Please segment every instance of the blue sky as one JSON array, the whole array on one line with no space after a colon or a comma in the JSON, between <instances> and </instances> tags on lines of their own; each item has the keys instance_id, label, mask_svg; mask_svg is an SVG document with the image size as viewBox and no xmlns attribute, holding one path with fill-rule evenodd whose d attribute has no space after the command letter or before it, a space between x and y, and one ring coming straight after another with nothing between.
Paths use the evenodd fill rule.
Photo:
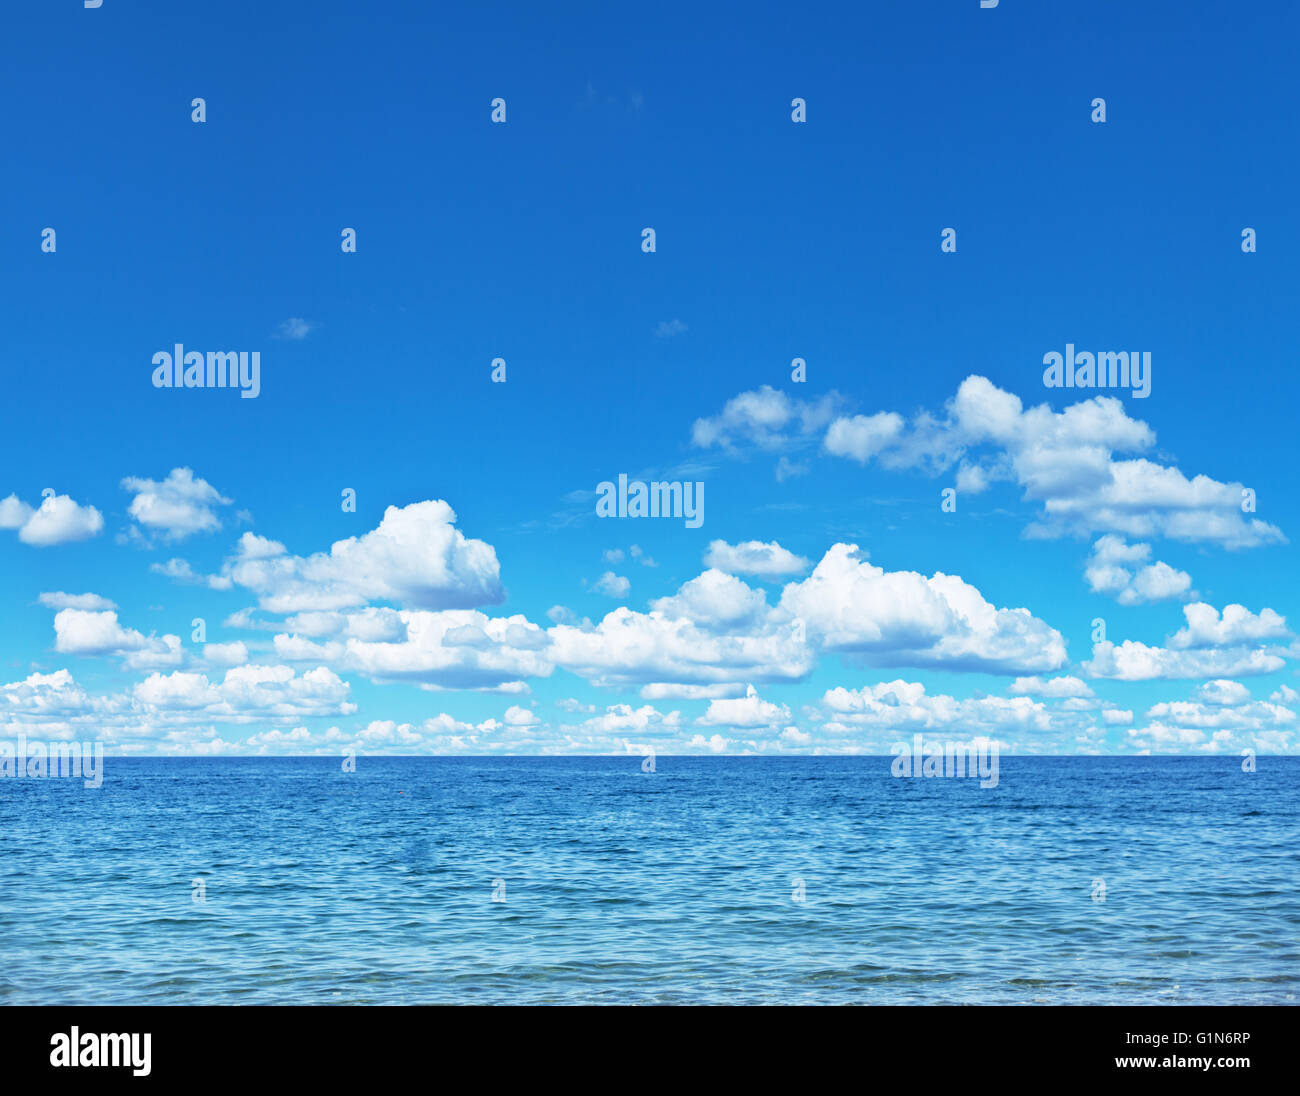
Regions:
<instances>
[{"instance_id":1,"label":"blue sky","mask_svg":"<svg viewBox=\"0 0 1300 1096\"><path fill-rule=\"evenodd\" d=\"M382 14L340 3L22 5L0 47L7 170L0 226L7 398L0 483L1 715L9 737L99 739L124 752L681 752L885 751L899 738L988 736L1019 752L1294 752L1297 740L1293 593L1296 246L1293 6L1164 3L769 5L729 12L673 3L636 15L612 5L385 6ZM174 347L260 353L261 394L152 387L153 355ZM704 483L704 521L596 517L596 486L619 477ZM1150 352L1152 390L1045 388L1044 354L1076 350Z\"/></svg>"}]
</instances>

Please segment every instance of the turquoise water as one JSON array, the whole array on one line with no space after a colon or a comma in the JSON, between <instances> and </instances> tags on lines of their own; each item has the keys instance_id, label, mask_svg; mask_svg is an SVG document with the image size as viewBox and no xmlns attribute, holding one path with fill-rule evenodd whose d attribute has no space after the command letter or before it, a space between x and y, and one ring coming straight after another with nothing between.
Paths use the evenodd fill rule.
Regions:
<instances>
[{"instance_id":1,"label":"turquoise water","mask_svg":"<svg viewBox=\"0 0 1300 1096\"><path fill-rule=\"evenodd\" d=\"M349 775L336 759L109 759L100 790L70 779L0 779L0 940L0 1001L7 1003L1134 1003L1293 1003L1300 988L1300 758L1260 758L1257 773L1242 773L1239 758L1001 758L999 786L984 791L971 779L893 779L888 758L658 758L656 772L642 773L639 758L364 758Z\"/></svg>"}]
</instances>

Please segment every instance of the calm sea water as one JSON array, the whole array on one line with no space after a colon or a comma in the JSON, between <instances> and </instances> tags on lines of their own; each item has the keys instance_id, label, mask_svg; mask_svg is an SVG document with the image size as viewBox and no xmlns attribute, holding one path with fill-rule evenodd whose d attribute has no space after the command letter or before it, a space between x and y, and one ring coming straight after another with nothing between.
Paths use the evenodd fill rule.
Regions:
<instances>
[{"instance_id":1,"label":"calm sea water","mask_svg":"<svg viewBox=\"0 0 1300 1096\"><path fill-rule=\"evenodd\" d=\"M0 1000L4 1003L1035 1003L1290 1003L1300 990L1300 758L1261 758L1256 774L1242 774L1239 758L1002 759L999 787L982 791L974 779L892 779L887 758L661 758L650 775L632 758L360 758L356 774L342 773L339 758L107 760L100 790L66 779L0 779ZM206 902L194 902L194 879L204 879Z\"/></svg>"}]
</instances>

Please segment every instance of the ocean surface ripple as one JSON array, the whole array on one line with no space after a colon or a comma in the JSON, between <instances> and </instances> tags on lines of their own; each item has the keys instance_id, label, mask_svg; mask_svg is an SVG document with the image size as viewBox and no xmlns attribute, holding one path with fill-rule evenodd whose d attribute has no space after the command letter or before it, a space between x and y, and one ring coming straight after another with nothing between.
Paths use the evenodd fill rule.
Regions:
<instances>
[{"instance_id":1,"label":"ocean surface ripple","mask_svg":"<svg viewBox=\"0 0 1300 1096\"><path fill-rule=\"evenodd\" d=\"M1300 758L1260 757L1256 773L1242 773L1239 758L1001 758L999 786L983 790L976 779L894 779L888 758L660 758L650 774L634 756L589 758L363 758L346 774L338 758L106 759L101 789L69 779L0 779L0 939L0 1004L801 1003L1295 1003L1300 967Z\"/></svg>"}]
</instances>

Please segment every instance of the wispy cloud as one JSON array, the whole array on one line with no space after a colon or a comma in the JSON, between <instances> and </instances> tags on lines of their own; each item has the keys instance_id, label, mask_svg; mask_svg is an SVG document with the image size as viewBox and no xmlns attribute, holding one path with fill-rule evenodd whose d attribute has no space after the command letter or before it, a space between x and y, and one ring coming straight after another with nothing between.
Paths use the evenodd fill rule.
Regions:
<instances>
[{"instance_id":1,"label":"wispy cloud","mask_svg":"<svg viewBox=\"0 0 1300 1096\"><path fill-rule=\"evenodd\" d=\"M278 326L275 332L275 338L289 340L303 340L315 329L317 325L305 319L296 317L287 319Z\"/></svg>"}]
</instances>

